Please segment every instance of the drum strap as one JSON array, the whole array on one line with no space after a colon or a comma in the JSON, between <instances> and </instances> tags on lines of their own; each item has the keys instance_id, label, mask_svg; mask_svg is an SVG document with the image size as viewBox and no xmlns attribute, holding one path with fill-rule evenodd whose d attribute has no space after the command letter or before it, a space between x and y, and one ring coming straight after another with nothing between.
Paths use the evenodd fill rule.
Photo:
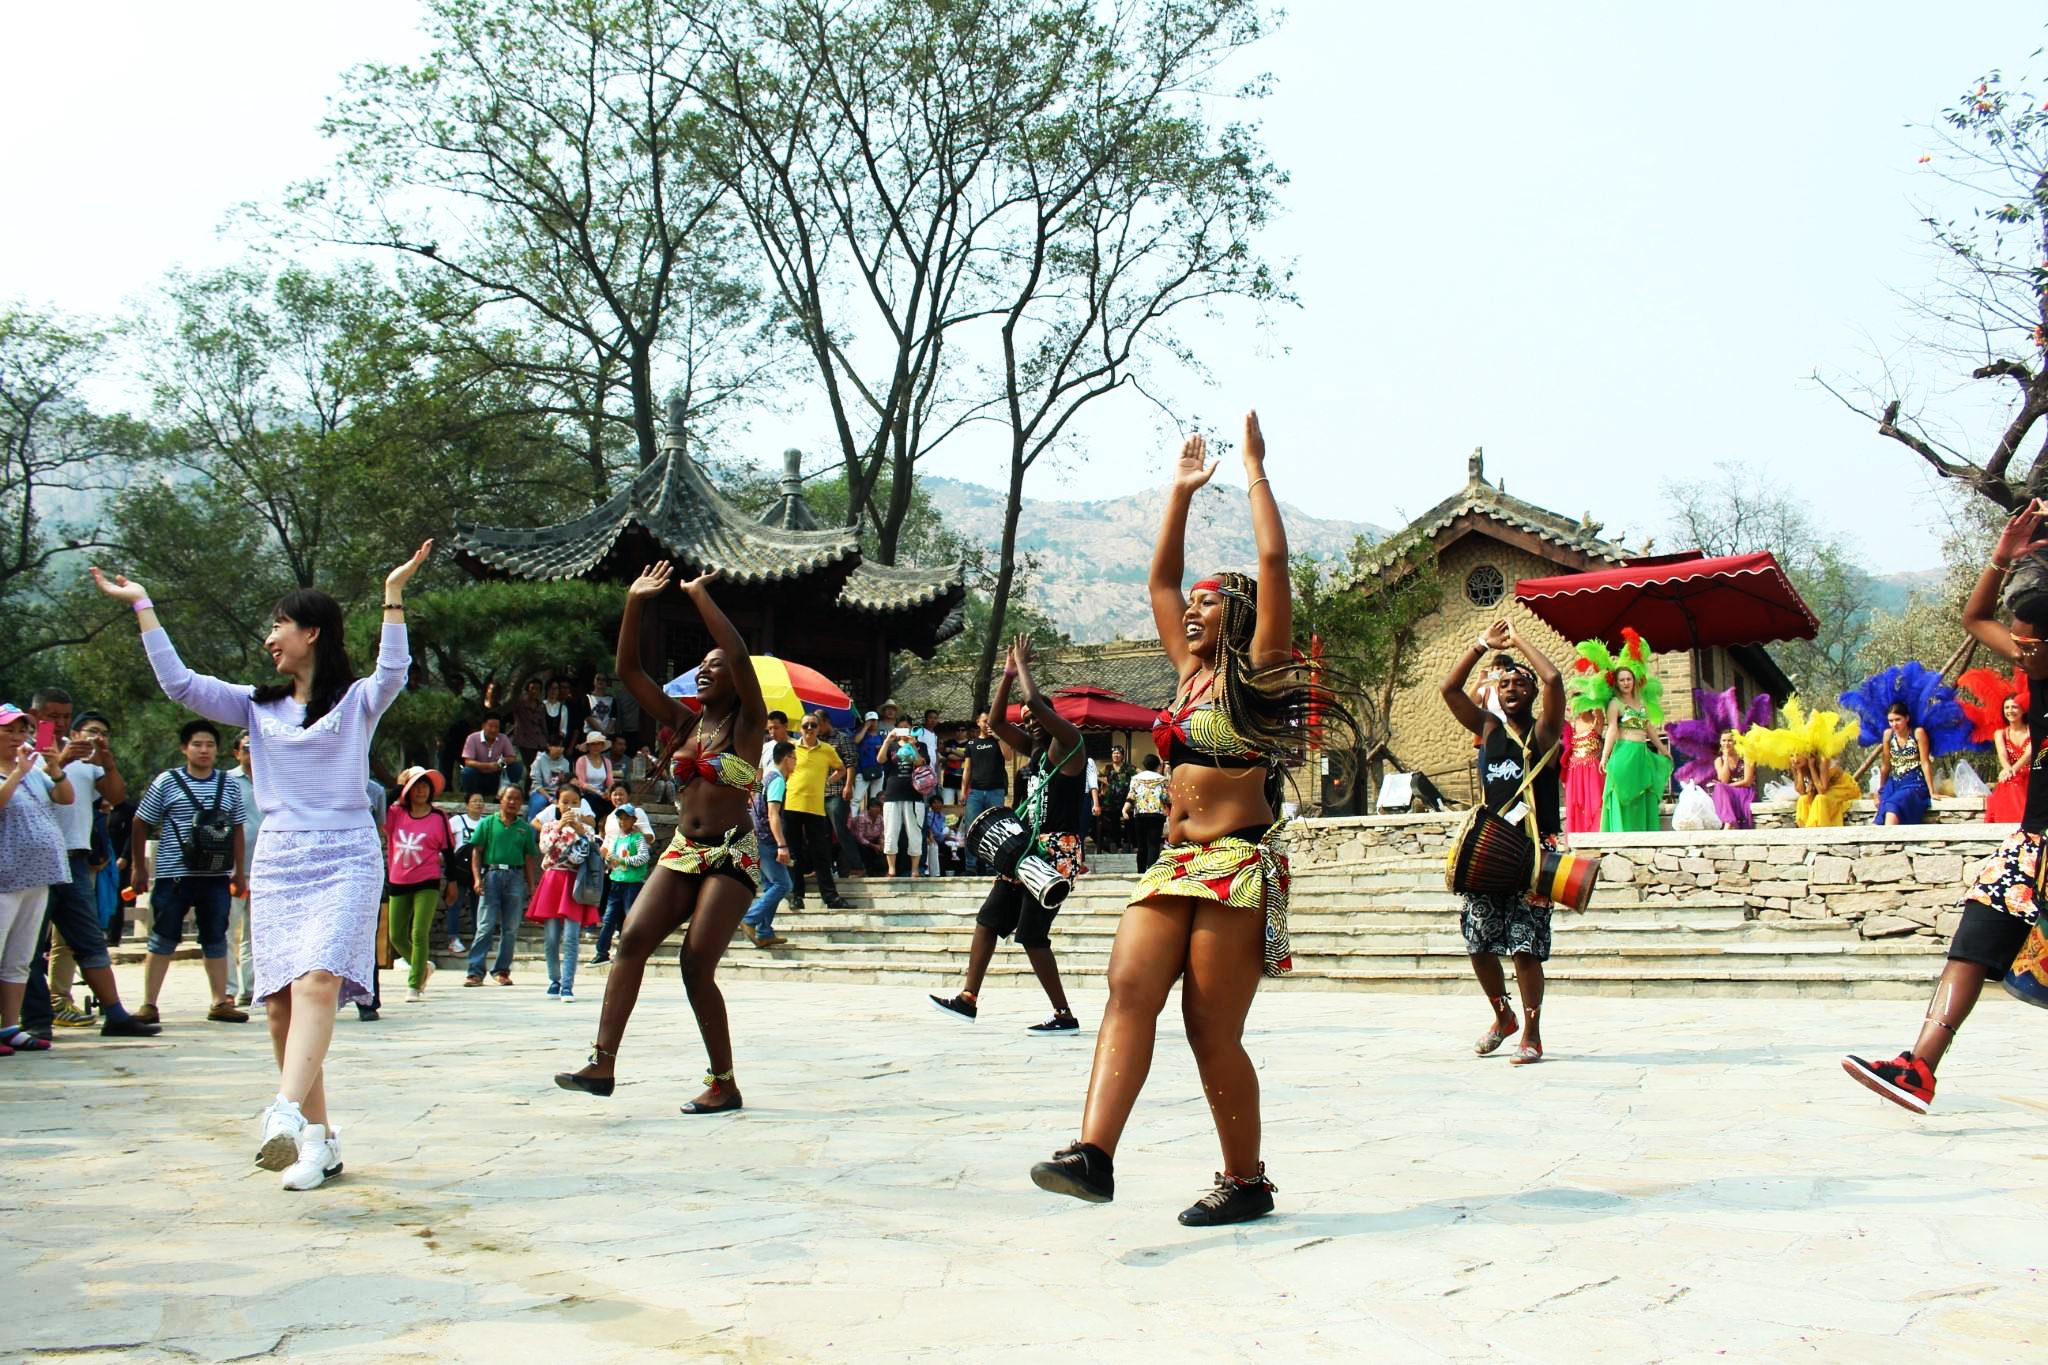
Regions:
<instances>
[{"instance_id":1,"label":"drum strap","mask_svg":"<svg viewBox=\"0 0 2048 1365\"><path fill-rule=\"evenodd\" d=\"M1523 825L1531 843L1540 850L1542 846L1540 831L1533 806L1528 799L1533 783L1545 767L1558 756L1562 748L1562 738L1532 765L1529 761L1530 748L1527 741L1512 729L1503 725L1509 735L1522 750L1525 776L1517 790L1512 804L1519 803L1524 806Z\"/></svg>"}]
</instances>

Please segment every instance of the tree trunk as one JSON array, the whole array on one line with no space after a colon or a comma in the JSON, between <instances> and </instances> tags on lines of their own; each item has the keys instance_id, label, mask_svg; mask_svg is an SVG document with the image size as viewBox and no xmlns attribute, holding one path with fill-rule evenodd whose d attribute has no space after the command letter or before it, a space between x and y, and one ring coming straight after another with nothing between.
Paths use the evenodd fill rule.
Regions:
<instances>
[{"instance_id":1,"label":"tree trunk","mask_svg":"<svg viewBox=\"0 0 2048 1365\"><path fill-rule=\"evenodd\" d=\"M639 463L642 469L654 462L659 452L659 430L657 420L657 409L651 375L651 345L636 335L632 340L629 361L629 373L633 423L639 450ZM604 495L601 455L598 476L600 501ZM601 417L603 393L598 393L598 408Z\"/></svg>"},{"instance_id":2,"label":"tree trunk","mask_svg":"<svg viewBox=\"0 0 2048 1365\"><path fill-rule=\"evenodd\" d=\"M1003 640L1008 601L1013 586L1017 535L1025 471L1020 447L1013 451L1000 548L997 580L991 600L990 615L979 668L974 681L975 714L985 710L989 704L990 684L999 644Z\"/></svg>"}]
</instances>

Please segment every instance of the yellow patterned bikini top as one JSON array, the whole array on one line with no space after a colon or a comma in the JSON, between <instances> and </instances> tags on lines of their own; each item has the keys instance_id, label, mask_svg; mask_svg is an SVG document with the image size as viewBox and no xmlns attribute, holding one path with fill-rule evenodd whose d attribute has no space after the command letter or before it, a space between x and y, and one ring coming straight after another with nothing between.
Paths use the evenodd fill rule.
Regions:
<instances>
[{"instance_id":1,"label":"yellow patterned bikini top","mask_svg":"<svg viewBox=\"0 0 2048 1365\"><path fill-rule=\"evenodd\" d=\"M1212 701L1201 703L1200 698L1214 685L1213 675L1205 686L1178 705L1158 712L1153 728L1154 744L1163 762L1220 768L1243 769L1266 767L1269 759L1254 749L1235 729L1226 712Z\"/></svg>"},{"instance_id":2,"label":"yellow patterned bikini top","mask_svg":"<svg viewBox=\"0 0 2048 1365\"><path fill-rule=\"evenodd\" d=\"M708 756L688 757L679 754L674 758L673 773L679 786L686 786L700 778L741 790L750 790L758 780L759 774L755 766L736 753L728 751Z\"/></svg>"}]
</instances>

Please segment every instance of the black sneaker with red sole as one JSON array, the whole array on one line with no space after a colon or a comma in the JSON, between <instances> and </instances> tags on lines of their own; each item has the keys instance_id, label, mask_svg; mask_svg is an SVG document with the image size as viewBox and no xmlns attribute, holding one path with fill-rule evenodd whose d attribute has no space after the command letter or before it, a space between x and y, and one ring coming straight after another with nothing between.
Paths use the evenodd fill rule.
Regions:
<instances>
[{"instance_id":1,"label":"black sneaker with red sole","mask_svg":"<svg viewBox=\"0 0 2048 1365\"><path fill-rule=\"evenodd\" d=\"M1841 1064L1846 1073L1869 1090L1915 1113L1924 1114L1930 1110L1936 1083L1935 1078L1925 1062L1908 1051L1891 1060L1873 1063L1852 1055L1844 1058Z\"/></svg>"}]
</instances>

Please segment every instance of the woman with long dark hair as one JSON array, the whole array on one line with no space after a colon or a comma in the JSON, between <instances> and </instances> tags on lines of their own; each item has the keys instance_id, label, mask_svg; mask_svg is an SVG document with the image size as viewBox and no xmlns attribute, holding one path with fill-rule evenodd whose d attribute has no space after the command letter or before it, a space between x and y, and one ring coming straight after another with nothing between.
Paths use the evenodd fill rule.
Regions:
<instances>
[{"instance_id":1,"label":"woman with long dark hair","mask_svg":"<svg viewBox=\"0 0 2048 1365\"><path fill-rule=\"evenodd\" d=\"M628 913L614 950L592 1054L584 1068L554 1077L559 1087L608 1097L615 1089L616 1055L638 996L648 959L678 927L688 926L681 956L684 982L710 1061L703 1092L681 1107L686 1115L724 1113L741 1109L725 1005L714 970L756 894L759 859L749 803L758 772L743 755L759 754L766 728L766 709L745 642L708 593L716 570L682 584L715 644L697 667L697 710L666 694L645 672L640 659L640 621L643 605L669 588L674 569L664 560L647 568L629 588L617 643L616 675L648 717L676 734L672 771L678 784L676 835Z\"/></svg>"},{"instance_id":2,"label":"woman with long dark hair","mask_svg":"<svg viewBox=\"0 0 2048 1365\"><path fill-rule=\"evenodd\" d=\"M1113 1155L1150 1067L1159 1014L1175 981L1183 978L1183 1019L1220 1140L1224 1166L1212 1189L1179 1215L1183 1225L1198 1226L1243 1222L1272 1212L1274 1190L1262 1160L1258 1075L1241 1041L1244 1023L1261 978L1292 970L1285 920L1290 875L1276 815L1280 763L1305 738L1311 691L1292 651L1292 611L1286 531L1264 467L1264 444L1255 412L1246 418L1244 458L1259 567L1257 580L1232 571L1204 578L1182 596L1185 526L1193 496L1215 473L1199 434L1185 442L1175 471L1149 577L1155 625L1181 681L1172 707L1160 715L1153 736L1172 773L1166 849L1141 878L1119 924L1108 972L1109 1002L1098 1034L1080 1141L1033 1168L1032 1179L1042 1188L1099 1203L1113 1198ZM1344 717L1319 691L1314 701L1324 723Z\"/></svg>"},{"instance_id":3,"label":"woman with long dark hair","mask_svg":"<svg viewBox=\"0 0 2048 1365\"><path fill-rule=\"evenodd\" d=\"M402 591L432 550L431 539L385 580L382 634L374 673L357 679L346 650L342 608L319 589L301 588L279 600L264 644L282 681L249 687L194 673L180 660L141 585L91 569L101 591L134 607L150 663L166 696L210 720L247 729L255 763L255 794L264 818L249 872L250 929L257 970L254 997L265 1007L281 1080L277 1098L263 1113L256 1165L281 1172L285 1189L311 1190L340 1172L342 1164L326 1106L324 1067L338 1007L373 999L374 942L386 867L367 797L369 747L379 720L405 686L410 663Z\"/></svg>"}]
</instances>

